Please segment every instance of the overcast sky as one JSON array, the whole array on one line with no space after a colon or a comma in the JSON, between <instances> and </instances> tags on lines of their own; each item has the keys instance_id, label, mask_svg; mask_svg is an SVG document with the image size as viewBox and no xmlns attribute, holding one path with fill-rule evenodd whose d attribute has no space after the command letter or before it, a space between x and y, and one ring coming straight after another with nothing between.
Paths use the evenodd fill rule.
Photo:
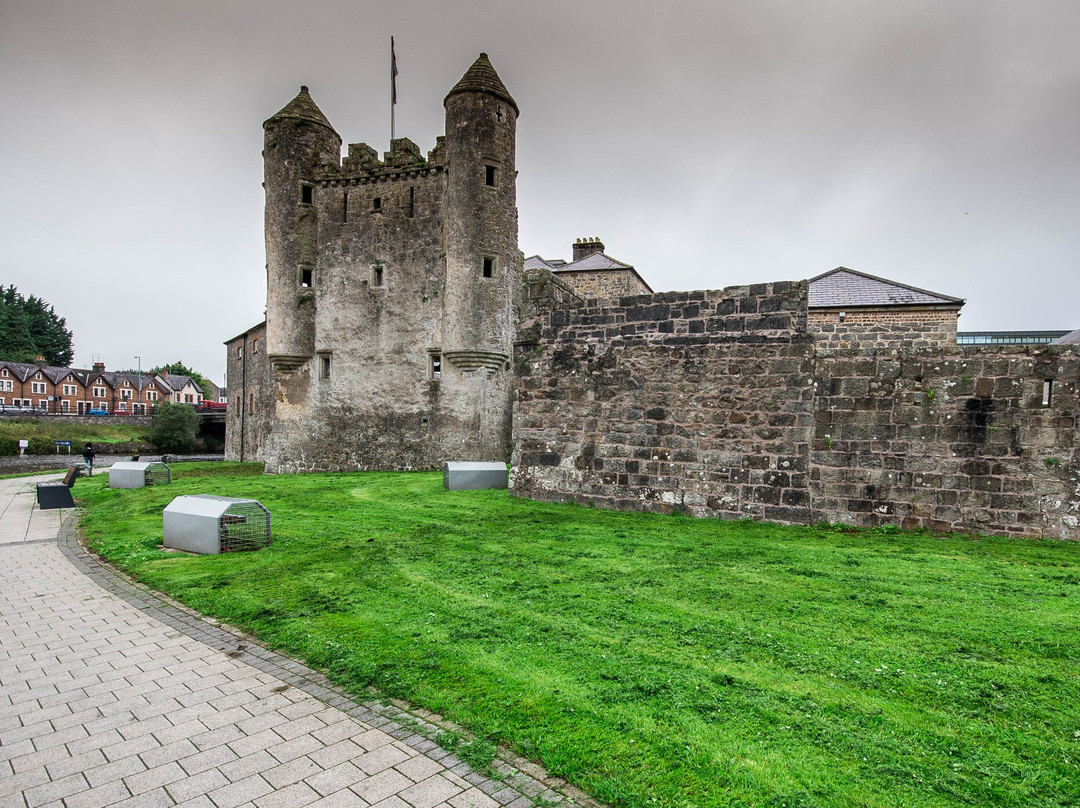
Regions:
<instances>
[{"instance_id":1,"label":"overcast sky","mask_svg":"<svg viewBox=\"0 0 1080 808\"><path fill-rule=\"evenodd\" d=\"M518 127L520 246L525 255L569 258L574 238L598 235L612 257L633 264L657 291L812 277L840 265L966 299L961 330L1080 328L1080 3L1075 0L829 2L581 0L440 2L160 0L0 0L0 241L0 282L46 298L73 330L77 366L99 359L112 369L182 360L221 383L225 364L223 341L262 320L265 298L260 124L305 85L345 141L389 146L389 37L395 35L399 69L396 131L428 151L443 132L443 97L481 51L485 50L521 109Z\"/></svg>"}]
</instances>

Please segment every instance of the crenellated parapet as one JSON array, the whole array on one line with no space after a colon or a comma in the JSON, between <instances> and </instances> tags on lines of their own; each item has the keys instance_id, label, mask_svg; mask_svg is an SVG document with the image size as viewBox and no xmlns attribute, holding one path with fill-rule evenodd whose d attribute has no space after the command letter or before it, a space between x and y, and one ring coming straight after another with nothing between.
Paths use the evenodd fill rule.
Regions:
<instances>
[{"instance_id":1,"label":"crenellated parapet","mask_svg":"<svg viewBox=\"0 0 1080 808\"><path fill-rule=\"evenodd\" d=\"M445 170L442 158L443 136L439 136L435 147L424 157L419 146L407 138L397 138L391 141L391 147L380 161L377 150L365 143L349 143L347 156L341 161L340 166L324 165L316 177L316 182L324 186L361 185L374 182L401 180L413 180L421 177L435 175Z\"/></svg>"}]
</instances>

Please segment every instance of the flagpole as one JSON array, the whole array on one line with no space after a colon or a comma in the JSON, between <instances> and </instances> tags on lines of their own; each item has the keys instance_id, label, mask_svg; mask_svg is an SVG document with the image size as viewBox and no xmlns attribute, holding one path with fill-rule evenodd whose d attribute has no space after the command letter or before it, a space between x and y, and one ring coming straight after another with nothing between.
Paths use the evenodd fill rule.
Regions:
<instances>
[{"instance_id":1,"label":"flagpole","mask_svg":"<svg viewBox=\"0 0 1080 808\"><path fill-rule=\"evenodd\" d=\"M395 117L396 95L396 77L397 73L396 58L394 47L394 39L392 35L391 40L391 147L392 142L395 138Z\"/></svg>"}]
</instances>

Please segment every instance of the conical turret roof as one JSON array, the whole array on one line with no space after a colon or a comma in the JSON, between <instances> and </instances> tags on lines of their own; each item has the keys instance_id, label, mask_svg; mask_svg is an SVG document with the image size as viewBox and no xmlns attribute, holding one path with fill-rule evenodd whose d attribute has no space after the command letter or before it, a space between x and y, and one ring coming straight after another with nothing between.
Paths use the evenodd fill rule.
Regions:
<instances>
[{"instance_id":1,"label":"conical turret roof","mask_svg":"<svg viewBox=\"0 0 1080 808\"><path fill-rule=\"evenodd\" d=\"M455 94L469 92L482 92L490 94L508 103L514 109L516 114L520 114L517 104L508 91L490 62L486 53L481 52L477 59L453 88L447 94L446 99Z\"/></svg>"},{"instance_id":2,"label":"conical turret roof","mask_svg":"<svg viewBox=\"0 0 1080 808\"><path fill-rule=\"evenodd\" d=\"M301 86L300 91L296 97L267 121L282 118L302 119L314 122L324 126L335 132L334 128L310 96L307 86Z\"/></svg>"}]
</instances>

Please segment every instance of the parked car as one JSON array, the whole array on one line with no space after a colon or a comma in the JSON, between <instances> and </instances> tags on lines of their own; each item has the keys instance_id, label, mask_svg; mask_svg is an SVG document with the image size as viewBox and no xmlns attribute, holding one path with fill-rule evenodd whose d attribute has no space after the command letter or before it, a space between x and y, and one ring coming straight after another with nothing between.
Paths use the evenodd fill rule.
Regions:
<instances>
[{"instance_id":1,"label":"parked car","mask_svg":"<svg viewBox=\"0 0 1080 808\"><path fill-rule=\"evenodd\" d=\"M89 412L90 415L106 416L110 414L106 408L92 408Z\"/></svg>"},{"instance_id":2,"label":"parked car","mask_svg":"<svg viewBox=\"0 0 1080 808\"><path fill-rule=\"evenodd\" d=\"M23 414L28 411L20 407L13 405L0 405L0 413L7 414Z\"/></svg>"}]
</instances>

